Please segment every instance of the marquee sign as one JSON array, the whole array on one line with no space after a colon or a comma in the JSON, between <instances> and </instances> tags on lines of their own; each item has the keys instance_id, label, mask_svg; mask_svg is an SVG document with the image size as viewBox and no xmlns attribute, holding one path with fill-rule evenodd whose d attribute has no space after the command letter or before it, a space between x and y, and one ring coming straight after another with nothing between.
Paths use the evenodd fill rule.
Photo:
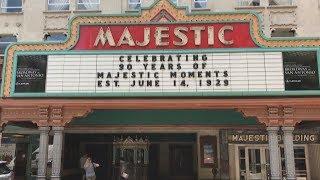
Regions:
<instances>
[{"instance_id":1,"label":"marquee sign","mask_svg":"<svg viewBox=\"0 0 320 180\"><path fill-rule=\"evenodd\" d=\"M128 50L177 49L193 49L216 48L246 48L257 47L250 36L250 27L249 23L205 23L197 24L191 23L193 24L167 24L123 25L93 26L88 25L80 26L80 33L81 35L74 49L77 50L119 50L119 48Z\"/></svg>"},{"instance_id":2,"label":"marquee sign","mask_svg":"<svg viewBox=\"0 0 320 180\"><path fill-rule=\"evenodd\" d=\"M63 43L40 43L36 44L18 43L11 46L7 51L4 72L3 97L42 97L73 96L77 97L98 96L222 96L309 95L320 95L319 84L318 58L320 41L315 39L304 40L300 39L277 40L265 39L260 33L257 15L245 13L223 14L186 14L185 9L178 9L167 0L158 0L151 9L142 10L141 16L78 16L71 21L69 39Z\"/></svg>"},{"instance_id":3,"label":"marquee sign","mask_svg":"<svg viewBox=\"0 0 320 180\"><path fill-rule=\"evenodd\" d=\"M41 92L44 93L106 93L155 92L191 92L197 94L207 92L258 91L281 91L279 92L294 90L315 90L319 88L319 83L317 65L314 52L259 52L251 53L217 53L185 54L152 54L148 53L142 54L120 55L51 55L45 56L31 55L27 55L18 56L18 62L15 89L15 93Z\"/></svg>"}]
</instances>

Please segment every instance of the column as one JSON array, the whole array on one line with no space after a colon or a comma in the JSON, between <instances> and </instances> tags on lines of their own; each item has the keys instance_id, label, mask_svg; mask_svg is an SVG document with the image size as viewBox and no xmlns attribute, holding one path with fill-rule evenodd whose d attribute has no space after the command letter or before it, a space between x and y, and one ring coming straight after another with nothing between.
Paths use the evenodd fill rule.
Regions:
<instances>
[{"instance_id":1,"label":"column","mask_svg":"<svg viewBox=\"0 0 320 180\"><path fill-rule=\"evenodd\" d=\"M295 174L295 165L294 156L293 139L293 133L294 127L282 127L282 128L284 135L284 148L285 160L286 168L287 180L294 180L296 179Z\"/></svg>"},{"instance_id":2,"label":"column","mask_svg":"<svg viewBox=\"0 0 320 180\"><path fill-rule=\"evenodd\" d=\"M39 147L38 164L37 180L44 180L46 179L46 175L48 156L48 142L49 138L48 134L49 130L49 127L39 127L40 134Z\"/></svg>"},{"instance_id":3,"label":"column","mask_svg":"<svg viewBox=\"0 0 320 180\"><path fill-rule=\"evenodd\" d=\"M269 146L270 164L271 176L271 180L281 180L281 174L280 161L281 161L279 148L278 141L278 133L279 127L267 127L268 135Z\"/></svg>"},{"instance_id":4,"label":"column","mask_svg":"<svg viewBox=\"0 0 320 180\"><path fill-rule=\"evenodd\" d=\"M64 136L63 133L64 128L62 127L52 127L53 135L54 133L53 142L53 154L52 171L51 180L60 180L61 178L61 169L62 155L63 137Z\"/></svg>"}]
</instances>

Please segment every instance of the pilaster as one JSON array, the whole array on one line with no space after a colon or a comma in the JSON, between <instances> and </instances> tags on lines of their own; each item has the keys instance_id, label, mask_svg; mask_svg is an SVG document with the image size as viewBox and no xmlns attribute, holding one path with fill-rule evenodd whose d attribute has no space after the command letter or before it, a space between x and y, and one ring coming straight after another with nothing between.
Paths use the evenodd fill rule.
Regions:
<instances>
[{"instance_id":1,"label":"pilaster","mask_svg":"<svg viewBox=\"0 0 320 180\"><path fill-rule=\"evenodd\" d=\"M54 134L53 145L53 156L52 169L52 173L51 180L60 180L61 178L61 169L62 155L63 139L64 135L63 134L64 127L52 127L52 130Z\"/></svg>"},{"instance_id":2,"label":"pilaster","mask_svg":"<svg viewBox=\"0 0 320 180\"><path fill-rule=\"evenodd\" d=\"M295 165L294 156L293 139L293 135L294 127L282 127L282 128L284 135L284 151L286 168L287 180L294 180L296 179L295 172Z\"/></svg>"},{"instance_id":3,"label":"pilaster","mask_svg":"<svg viewBox=\"0 0 320 180\"><path fill-rule=\"evenodd\" d=\"M37 180L46 180L47 165L48 159L48 147L49 135L48 135L50 128L46 126L41 126L43 127L39 127L40 134L39 147L38 164Z\"/></svg>"},{"instance_id":4,"label":"pilaster","mask_svg":"<svg viewBox=\"0 0 320 180\"><path fill-rule=\"evenodd\" d=\"M280 160L281 160L280 156L278 140L278 135L279 127L269 126L271 127L267 127L268 135L269 146L270 160L270 166L271 176L271 180L281 180L281 173Z\"/></svg>"}]
</instances>

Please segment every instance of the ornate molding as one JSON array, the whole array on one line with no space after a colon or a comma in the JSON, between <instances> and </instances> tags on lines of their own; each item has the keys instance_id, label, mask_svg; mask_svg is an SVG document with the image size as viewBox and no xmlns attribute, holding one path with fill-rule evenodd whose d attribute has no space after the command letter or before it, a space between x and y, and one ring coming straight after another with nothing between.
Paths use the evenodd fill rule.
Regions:
<instances>
[{"instance_id":1,"label":"ornate molding","mask_svg":"<svg viewBox=\"0 0 320 180\"><path fill-rule=\"evenodd\" d=\"M307 120L308 119L303 119L307 113L302 111L300 109L304 109L304 107L300 107L300 108L292 106L283 106L279 105L281 106L262 106L254 108L252 108L244 107L237 110L240 111L244 114L245 117L256 117L260 123L262 123L266 125L267 126L295 126L295 125L303 120ZM320 116L320 108L317 108L316 114L319 118ZM296 109L299 109L299 110L300 111L296 111Z\"/></svg>"},{"instance_id":2,"label":"ornate molding","mask_svg":"<svg viewBox=\"0 0 320 180\"><path fill-rule=\"evenodd\" d=\"M68 27L68 22L70 18L70 12L62 13L48 13L48 11L45 15L44 28L46 30L66 30Z\"/></svg>"},{"instance_id":3,"label":"ornate molding","mask_svg":"<svg viewBox=\"0 0 320 180\"><path fill-rule=\"evenodd\" d=\"M164 9L160 11L156 16L151 19L151 22L162 22L160 21L164 19L166 21L172 22L176 21L174 17L165 10Z\"/></svg>"},{"instance_id":4,"label":"ornate molding","mask_svg":"<svg viewBox=\"0 0 320 180\"><path fill-rule=\"evenodd\" d=\"M35 107L17 107L7 108L5 107L1 109L1 125L5 124L9 122L30 121L40 126L59 126L63 127L73 119L75 118L84 117L91 112L91 108L81 107L71 107L55 106L51 106L47 106Z\"/></svg>"},{"instance_id":5,"label":"ornate molding","mask_svg":"<svg viewBox=\"0 0 320 180\"><path fill-rule=\"evenodd\" d=\"M271 23L271 27L296 27L297 25L296 20L297 22L297 19L295 9L272 9L274 10L270 10L269 14L269 18Z\"/></svg>"},{"instance_id":6,"label":"ornate molding","mask_svg":"<svg viewBox=\"0 0 320 180\"><path fill-rule=\"evenodd\" d=\"M288 39L280 40L268 39L263 36L260 27L260 22L258 16L252 13L239 12L233 13L193 13L189 14L185 8L177 8L168 0L157 0L151 8L146 9L142 9L139 17L137 14L131 15L127 14L119 15L108 15L86 16L77 16L71 20L69 30L69 38L66 42L60 43L17 43L10 46L7 52L6 57L5 77L3 97L8 97L10 94L10 86L11 84L14 55L16 51L58 51L69 50L76 44L79 32L79 26L82 25L115 24L150 23L154 17L156 15L160 13L164 10L179 22L232 22L250 22L251 26L250 27L252 37L256 43L258 45L262 47L278 48L283 47L320 47L320 39Z\"/></svg>"},{"instance_id":7,"label":"ornate molding","mask_svg":"<svg viewBox=\"0 0 320 180\"><path fill-rule=\"evenodd\" d=\"M34 100L28 99L5 99L0 102L1 119L0 124L4 124L10 121L30 121L40 126L64 126L69 123L74 119L87 116L93 109L133 109L137 110L154 109L235 109L243 114L244 117L256 117L260 123L270 126L293 126L302 121L320 121L320 98L288 98L284 99L105 99L101 100L97 99L58 99L54 100L46 99L38 99Z\"/></svg>"},{"instance_id":8,"label":"ornate molding","mask_svg":"<svg viewBox=\"0 0 320 180\"><path fill-rule=\"evenodd\" d=\"M61 124L65 125L69 123L74 119L82 117L85 117L92 112L92 108L88 107L67 107L69 108L65 108L65 113L63 121L63 123Z\"/></svg>"}]
</instances>

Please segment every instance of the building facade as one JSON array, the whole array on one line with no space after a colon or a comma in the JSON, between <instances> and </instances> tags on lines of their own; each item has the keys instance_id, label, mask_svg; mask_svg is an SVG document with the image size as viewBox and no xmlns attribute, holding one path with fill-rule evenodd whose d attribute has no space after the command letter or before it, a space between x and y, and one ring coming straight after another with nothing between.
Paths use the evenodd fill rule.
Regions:
<instances>
[{"instance_id":1,"label":"building facade","mask_svg":"<svg viewBox=\"0 0 320 180\"><path fill-rule=\"evenodd\" d=\"M318 0L303 1L281 0L246 0L232 1L180 0L172 1L164 0L152 1L134 0L122 1L51 0L45 1L1 0L0 45L3 62L1 117L4 147L10 147L11 151L2 153L3 158L15 159L15 171L26 179L79 179L81 175L79 160L83 154L87 153L102 166L96 169L97 179L118 179L120 175L119 160L123 158L130 164L129 179L229 179L233 180L252 179L319 179L319 117L320 111L318 58L320 54L320 4Z\"/></svg>"}]
</instances>

